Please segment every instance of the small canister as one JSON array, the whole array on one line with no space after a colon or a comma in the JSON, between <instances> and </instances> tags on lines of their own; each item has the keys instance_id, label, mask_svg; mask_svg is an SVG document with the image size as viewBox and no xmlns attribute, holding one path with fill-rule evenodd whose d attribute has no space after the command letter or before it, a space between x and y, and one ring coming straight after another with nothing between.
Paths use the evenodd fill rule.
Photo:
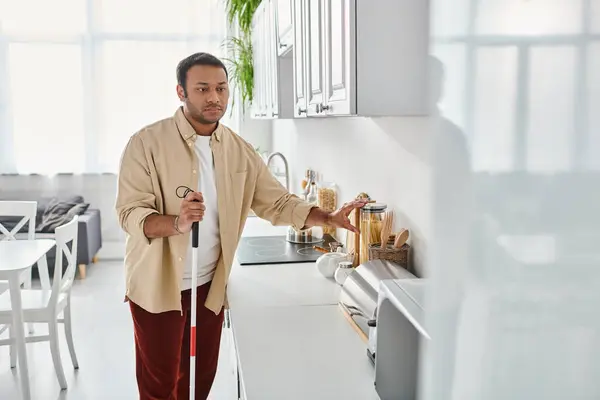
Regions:
<instances>
[{"instance_id":1,"label":"small canister","mask_svg":"<svg viewBox=\"0 0 600 400\"><path fill-rule=\"evenodd\" d=\"M353 265L352 262L348 261L343 261L339 263L337 268L334 274L335 281L340 285L343 285L348 276L352 273L353 269Z\"/></svg>"}]
</instances>

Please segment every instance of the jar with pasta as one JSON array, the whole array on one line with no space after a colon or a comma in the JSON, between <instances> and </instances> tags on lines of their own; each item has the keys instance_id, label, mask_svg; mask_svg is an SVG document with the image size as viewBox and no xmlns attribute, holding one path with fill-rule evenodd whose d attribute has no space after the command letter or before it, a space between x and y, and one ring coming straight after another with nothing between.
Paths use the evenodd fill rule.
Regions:
<instances>
[{"instance_id":1,"label":"jar with pasta","mask_svg":"<svg viewBox=\"0 0 600 400\"><path fill-rule=\"evenodd\" d=\"M321 182L318 186L318 206L325 211L330 212L334 212L337 208L337 187L335 183L331 182ZM324 234L328 234L335 237L336 231L337 230L333 227L328 226L324 228Z\"/></svg>"},{"instance_id":2,"label":"jar with pasta","mask_svg":"<svg viewBox=\"0 0 600 400\"><path fill-rule=\"evenodd\" d=\"M360 232L360 259L359 261L361 264L369 260L369 247L371 244L380 242L381 238L382 223L387 209L387 205L382 203L372 203L366 205L361 209Z\"/></svg>"}]
</instances>

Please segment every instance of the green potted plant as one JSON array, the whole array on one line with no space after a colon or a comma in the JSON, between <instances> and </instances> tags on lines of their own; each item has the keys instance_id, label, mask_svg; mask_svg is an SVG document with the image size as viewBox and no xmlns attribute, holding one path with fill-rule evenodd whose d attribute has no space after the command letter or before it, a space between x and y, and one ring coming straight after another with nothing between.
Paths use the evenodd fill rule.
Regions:
<instances>
[{"instance_id":1,"label":"green potted plant","mask_svg":"<svg viewBox=\"0 0 600 400\"><path fill-rule=\"evenodd\" d=\"M254 73L252 51L252 44L250 39L235 37L230 37L225 40L222 46L226 47L231 57L225 58L230 78L235 87L239 92L242 110L245 113L246 106L252 103L253 99L253 94L254 84L253 77ZM232 102L235 105L235 96Z\"/></svg>"},{"instance_id":2,"label":"green potted plant","mask_svg":"<svg viewBox=\"0 0 600 400\"><path fill-rule=\"evenodd\" d=\"M252 19L255 12L262 0L225 0L226 4L227 15L230 23L237 23L241 33L250 36L252 25Z\"/></svg>"},{"instance_id":3,"label":"green potted plant","mask_svg":"<svg viewBox=\"0 0 600 400\"><path fill-rule=\"evenodd\" d=\"M253 52L251 36L253 15L260 4L262 0L225 0L227 15L229 23L237 25L239 32L238 36L230 37L225 40L223 45L228 51L229 57L224 60L227 63L231 81L239 92L242 110L245 113L246 106L252 103L254 86Z\"/></svg>"}]
</instances>

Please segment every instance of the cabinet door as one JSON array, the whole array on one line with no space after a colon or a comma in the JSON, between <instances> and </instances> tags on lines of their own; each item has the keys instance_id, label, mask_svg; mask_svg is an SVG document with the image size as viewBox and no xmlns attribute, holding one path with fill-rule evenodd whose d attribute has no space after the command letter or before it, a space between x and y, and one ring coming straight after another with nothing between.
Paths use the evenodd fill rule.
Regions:
<instances>
[{"instance_id":1,"label":"cabinet door","mask_svg":"<svg viewBox=\"0 0 600 400\"><path fill-rule=\"evenodd\" d=\"M320 108L324 102L324 75L323 28L323 0L310 0L306 2L306 30L305 34L306 46L306 77L308 86L307 89L307 115L320 115Z\"/></svg>"},{"instance_id":2,"label":"cabinet door","mask_svg":"<svg viewBox=\"0 0 600 400\"><path fill-rule=\"evenodd\" d=\"M276 9L275 0L269 0L269 6L265 17L266 25L266 29L268 37L267 45L268 53L267 61L269 68L268 80L269 82L269 92L267 108L267 117L273 118L278 116L279 112L278 86L279 82L278 70L276 25Z\"/></svg>"},{"instance_id":3,"label":"cabinet door","mask_svg":"<svg viewBox=\"0 0 600 400\"><path fill-rule=\"evenodd\" d=\"M301 118L307 116L307 99L306 92L307 88L306 81L306 43L305 39L306 23L305 15L306 9L305 4L306 0L293 0L293 29L294 33L293 50L293 70L294 90L295 116Z\"/></svg>"},{"instance_id":4,"label":"cabinet door","mask_svg":"<svg viewBox=\"0 0 600 400\"><path fill-rule=\"evenodd\" d=\"M269 66L267 61L268 53L267 49L268 41L268 33L266 30L266 3L262 3L257 9L254 16L255 23L253 27L252 36L253 48L254 86L254 98L253 117L258 118L266 118L270 91L268 88L269 79L267 79Z\"/></svg>"},{"instance_id":5,"label":"cabinet door","mask_svg":"<svg viewBox=\"0 0 600 400\"><path fill-rule=\"evenodd\" d=\"M261 8L259 5L253 17L252 32L253 62L253 96L251 112L253 118L259 118L262 111L261 108L261 64L260 59L262 36L262 31L260 30L262 18Z\"/></svg>"},{"instance_id":6,"label":"cabinet door","mask_svg":"<svg viewBox=\"0 0 600 400\"><path fill-rule=\"evenodd\" d=\"M261 57L262 71L263 108L262 117L271 117L271 102L272 92L271 87L273 83L272 76L272 66L270 60L270 52L271 48L270 43L272 37L270 29L270 20L269 16L270 12L270 1L264 1L263 3L261 24L262 40L261 46L262 51Z\"/></svg>"},{"instance_id":7,"label":"cabinet door","mask_svg":"<svg viewBox=\"0 0 600 400\"><path fill-rule=\"evenodd\" d=\"M278 56L288 51L293 44L292 1L294 0L275 0L276 10L276 21L275 25L277 34L277 40Z\"/></svg>"},{"instance_id":8,"label":"cabinet door","mask_svg":"<svg viewBox=\"0 0 600 400\"><path fill-rule=\"evenodd\" d=\"M324 10L325 46L323 54L325 58L325 74L324 97L322 112L327 114L348 115L356 113L355 73L355 54L354 47L350 44L355 42L355 25L350 22L355 20L355 0L324 0L325 4Z\"/></svg>"}]
</instances>

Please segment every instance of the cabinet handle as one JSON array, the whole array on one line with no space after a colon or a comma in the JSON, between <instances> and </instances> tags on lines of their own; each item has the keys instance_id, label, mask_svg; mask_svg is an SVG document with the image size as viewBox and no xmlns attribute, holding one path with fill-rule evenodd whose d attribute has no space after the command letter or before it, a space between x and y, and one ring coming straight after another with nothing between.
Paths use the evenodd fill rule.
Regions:
<instances>
[{"instance_id":1,"label":"cabinet handle","mask_svg":"<svg viewBox=\"0 0 600 400\"><path fill-rule=\"evenodd\" d=\"M326 110L331 110L331 106L329 105L324 105L321 103L315 105L316 113L321 113Z\"/></svg>"},{"instance_id":2,"label":"cabinet handle","mask_svg":"<svg viewBox=\"0 0 600 400\"><path fill-rule=\"evenodd\" d=\"M307 112L307 109L298 108L298 115L302 115L302 114Z\"/></svg>"}]
</instances>

